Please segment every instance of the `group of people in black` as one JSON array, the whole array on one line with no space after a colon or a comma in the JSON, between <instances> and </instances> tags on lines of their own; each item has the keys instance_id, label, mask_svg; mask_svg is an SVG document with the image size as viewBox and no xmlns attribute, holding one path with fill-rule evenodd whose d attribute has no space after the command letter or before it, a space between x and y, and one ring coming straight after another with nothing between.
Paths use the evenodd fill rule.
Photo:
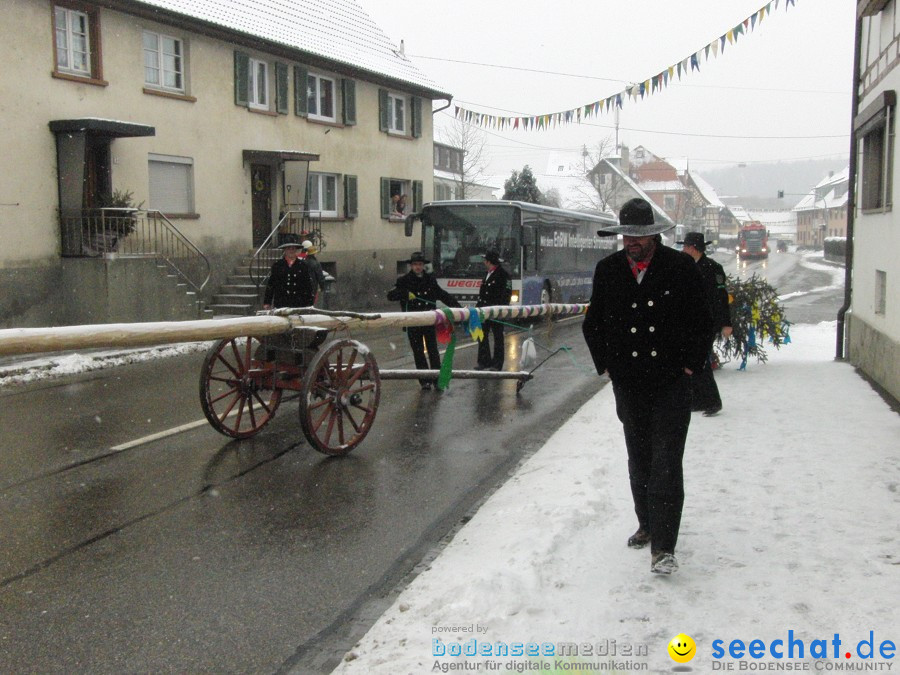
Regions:
<instances>
[{"instance_id":1,"label":"group of people in black","mask_svg":"<svg viewBox=\"0 0 900 675\"><path fill-rule=\"evenodd\" d=\"M582 330L597 373L611 380L617 415L623 427L629 478L639 528L626 541L628 548L650 547L652 573L670 574L678 568L675 552L684 502L683 457L692 410L711 417L722 410L722 402L712 374L712 348L718 333L727 338L732 329L724 269L704 254L708 243L700 232L685 235L682 252L664 245L660 234L675 225L657 221L651 203L637 197L622 205L618 224L597 232L598 236L623 236L623 248L598 262L594 272L592 293ZM403 311L435 310L439 301L452 308L461 306L424 267L430 262L422 252L414 252L407 261L410 267L387 294L388 300L399 302ZM284 258L274 263L266 293L266 306L311 306L315 298L314 282L295 245L286 244ZM510 304L512 283L496 250L483 253L486 270L480 286L477 308ZM439 370L441 362L434 325L406 328L417 370ZM497 320L484 321L484 338L479 343L476 370L502 370L504 363L504 325ZM422 390L432 389L431 379L419 379Z\"/></svg>"},{"instance_id":2,"label":"group of people in black","mask_svg":"<svg viewBox=\"0 0 900 675\"><path fill-rule=\"evenodd\" d=\"M402 311L423 311L436 309L438 299L448 307L460 307L458 301L439 285L434 275L424 269L429 262L422 252L414 252L407 262L411 268L408 273L399 277L387 295L387 300L400 302ZM502 260L496 251L488 250L483 256L486 272L480 286L477 307L506 305L510 302L512 287L510 276L502 266ZM417 370L438 370L441 363L434 326L406 327L407 335ZM504 363L504 326L500 321L488 320L483 324L484 338L479 343L476 370L502 370ZM419 384L424 391L432 388L431 380L421 379ZM488 338L493 337L493 352Z\"/></svg>"}]
</instances>

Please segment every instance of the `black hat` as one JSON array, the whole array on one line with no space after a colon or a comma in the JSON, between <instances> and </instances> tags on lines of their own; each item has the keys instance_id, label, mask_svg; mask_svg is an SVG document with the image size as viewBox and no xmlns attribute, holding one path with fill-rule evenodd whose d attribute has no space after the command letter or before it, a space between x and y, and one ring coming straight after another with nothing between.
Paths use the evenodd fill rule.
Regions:
<instances>
[{"instance_id":1,"label":"black hat","mask_svg":"<svg viewBox=\"0 0 900 675\"><path fill-rule=\"evenodd\" d=\"M290 233L279 233L278 235L279 239L282 243L275 248L284 249L289 247L302 248L297 235Z\"/></svg>"},{"instance_id":2,"label":"black hat","mask_svg":"<svg viewBox=\"0 0 900 675\"><path fill-rule=\"evenodd\" d=\"M421 262L427 264L428 264L432 261L426 259L423 253L419 251L415 251L417 252L412 253L407 263Z\"/></svg>"},{"instance_id":3,"label":"black hat","mask_svg":"<svg viewBox=\"0 0 900 675\"><path fill-rule=\"evenodd\" d=\"M504 261L500 257L498 252L494 250L489 250L481 256L484 258L484 259L494 265L498 265Z\"/></svg>"},{"instance_id":4,"label":"black hat","mask_svg":"<svg viewBox=\"0 0 900 675\"><path fill-rule=\"evenodd\" d=\"M705 251L707 245L712 244L712 241L706 241L704 235L698 232L689 232L684 236L684 240L676 242L677 245L691 246L695 248L699 251Z\"/></svg>"},{"instance_id":5,"label":"black hat","mask_svg":"<svg viewBox=\"0 0 900 675\"><path fill-rule=\"evenodd\" d=\"M638 237L655 235L672 228L675 224L659 223L655 222L654 214L652 206L649 202L641 198L633 198L625 203L619 211L619 224L598 231L598 236L607 236L619 234Z\"/></svg>"}]
</instances>

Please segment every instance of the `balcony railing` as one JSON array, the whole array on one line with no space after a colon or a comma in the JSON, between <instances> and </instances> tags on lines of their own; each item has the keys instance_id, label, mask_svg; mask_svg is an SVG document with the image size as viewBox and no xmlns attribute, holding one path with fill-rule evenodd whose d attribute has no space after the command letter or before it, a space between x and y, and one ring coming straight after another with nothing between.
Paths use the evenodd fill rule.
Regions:
<instances>
[{"instance_id":1,"label":"balcony railing","mask_svg":"<svg viewBox=\"0 0 900 675\"><path fill-rule=\"evenodd\" d=\"M210 263L206 256L160 211L117 208L103 208L60 213L62 257L101 257L110 254L126 257L152 257L165 264L167 268L198 292L202 291L210 277Z\"/></svg>"}]
</instances>

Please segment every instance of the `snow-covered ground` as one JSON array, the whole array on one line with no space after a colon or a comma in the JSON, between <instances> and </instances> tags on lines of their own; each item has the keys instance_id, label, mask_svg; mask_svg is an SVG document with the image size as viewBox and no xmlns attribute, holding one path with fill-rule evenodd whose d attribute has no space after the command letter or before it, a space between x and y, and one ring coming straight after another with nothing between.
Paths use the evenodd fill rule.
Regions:
<instances>
[{"instance_id":1,"label":"snow-covered ground","mask_svg":"<svg viewBox=\"0 0 900 675\"><path fill-rule=\"evenodd\" d=\"M686 500L677 554L682 568L669 578L649 573L649 551L627 549L625 541L635 528L621 428L615 416L611 387L605 387L587 403L481 507L425 572L417 576L336 669L340 675L451 672L633 672L791 670L827 672L842 668L900 671L900 610L900 418L848 364L834 361L835 323L793 326L791 344L770 351L768 364L750 363L744 373L729 363L716 375L726 408L717 418L693 417L685 457ZM667 643L683 632L696 642L696 657L681 665L670 658ZM560 657L560 643L574 644L580 655Z\"/></svg>"}]
</instances>

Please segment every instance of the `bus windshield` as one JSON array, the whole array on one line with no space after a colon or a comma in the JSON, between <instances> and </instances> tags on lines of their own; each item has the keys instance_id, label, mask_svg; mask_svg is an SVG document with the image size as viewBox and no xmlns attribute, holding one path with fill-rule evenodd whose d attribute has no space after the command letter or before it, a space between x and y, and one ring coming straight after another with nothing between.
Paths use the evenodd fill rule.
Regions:
<instances>
[{"instance_id":1,"label":"bus windshield","mask_svg":"<svg viewBox=\"0 0 900 675\"><path fill-rule=\"evenodd\" d=\"M518 211L515 206L503 204L494 206L463 204L435 205L426 210L423 219L426 250L431 253L434 273L439 277L454 278L481 277L484 273L483 254L488 250L496 250L504 261L504 265L514 278L520 276L520 232L517 226Z\"/></svg>"}]
</instances>

